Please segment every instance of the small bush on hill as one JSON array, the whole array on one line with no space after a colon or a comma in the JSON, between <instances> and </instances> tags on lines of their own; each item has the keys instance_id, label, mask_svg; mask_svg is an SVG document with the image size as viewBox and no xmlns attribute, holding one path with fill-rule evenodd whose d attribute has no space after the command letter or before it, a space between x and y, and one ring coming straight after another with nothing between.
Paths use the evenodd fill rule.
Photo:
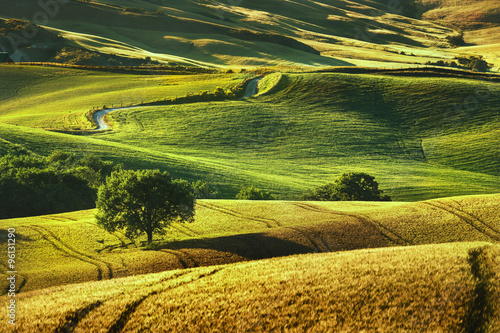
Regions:
<instances>
[{"instance_id":1,"label":"small bush on hill","mask_svg":"<svg viewBox=\"0 0 500 333\"><path fill-rule=\"evenodd\" d=\"M236 195L236 199L243 200L276 200L277 198L272 194L267 191L266 191L256 188L252 185L252 186L241 189L241 191Z\"/></svg>"},{"instance_id":2,"label":"small bush on hill","mask_svg":"<svg viewBox=\"0 0 500 333\"><path fill-rule=\"evenodd\" d=\"M383 191L378 188L378 184L374 179L374 177L364 173L349 172L342 175L334 183L330 183L308 191L300 200L321 201L391 201L390 197L386 195L383 195Z\"/></svg>"},{"instance_id":3,"label":"small bush on hill","mask_svg":"<svg viewBox=\"0 0 500 333\"><path fill-rule=\"evenodd\" d=\"M194 182L193 181L192 186L194 193L196 199L214 199L218 198L219 193L214 189L210 187L207 183L200 180L196 181L198 182Z\"/></svg>"},{"instance_id":4,"label":"small bush on hill","mask_svg":"<svg viewBox=\"0 0 500 333\"><path fill-rule=\"evenodd\" d=\"M446 39L452 48L453 47L457 47L464 46L465 44L465 42L463 38L463 33L459 33L461 34L454 35L450 35L446 37Z\"/></svg>"}]
</instances>

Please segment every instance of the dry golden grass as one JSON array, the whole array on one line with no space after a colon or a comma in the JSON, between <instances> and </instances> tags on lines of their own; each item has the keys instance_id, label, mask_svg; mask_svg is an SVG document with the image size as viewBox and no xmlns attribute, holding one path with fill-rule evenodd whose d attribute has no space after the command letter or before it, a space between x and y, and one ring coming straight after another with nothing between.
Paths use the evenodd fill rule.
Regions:
<instances>
[{"instance_id":1,"label":"dry golden grass","mask_svg":"<svg viewBox=\"0 0 500 333\"><path fill-rule=\"evenodd\" d=\"M390 248L323 254L308 254L228 265L182 270L38 290L18 295L18 311L17 332L52 332L56 331L93 332L138 332L142 331L163 332L241 332L245 331L312 332L464 332L479 285L468 262L468 252L480 253L480 260L488 264L490 270L498 270L500 252L487 250L484 243L452 243L448 244ZM495 323L489 318L484 325Z\"/></svg>"},{"instance_id":2,"label":"dry golden grass","mask_svg":"<svg viewBox=\"0 0 500 333\"><path fill-rule=\"evenodd\" d=\"M382 202L303 202L269 201L260 202L227 200L202 200L198 202L196 220L190 224L174 224L165 237L155 237L155 249L144 249L145 237L134 243L118 232L111 234L104 231L95 224L92 210L48 216L3 220L2 226L16 228L18 239L19 262L17 268L23 283L17 286L22 292L58 285L150 273L185 268L233 263L237 262L312 252L329 252L408 245L480 241L496 243L500 242L500 195L484 195L441 199L412 203ZM7 282L2 274L0 288L4 292ZM5 249L0 248L0 256L6 256ZM5 235L5 230L0 230L0 241ZM6 268L0 271L5 274Z\"/></svg>"}]
</instances>

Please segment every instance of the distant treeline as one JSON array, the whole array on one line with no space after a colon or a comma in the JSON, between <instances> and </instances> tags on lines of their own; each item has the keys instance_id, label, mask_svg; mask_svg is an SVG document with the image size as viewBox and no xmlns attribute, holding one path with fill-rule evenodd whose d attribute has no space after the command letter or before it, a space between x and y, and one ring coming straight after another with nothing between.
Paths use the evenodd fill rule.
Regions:
<instances>
[{"instance_id":1,"label":"distant treeline","mask_svg":"<svg viewBox=\"0 0 500 333\"><path fill-rule=\"evenodd\" d=\"M74 154L55 150L50 156L46 157L24 152L19 153L13 152L0 158L0 219L49 214L94 208L98 188L112 171L122 168L110 162L104 161L94 155L87 155L79 158Z\"/></svg>"},{"instance_id":2,"label":"distant treeline","mask_svg":"<svg viewBox=\"0 0 500 333\"><path fill-rule=\"evenodd\" d=\"M50 62L23 62L22 65L34 66L55 67L82 69L128 74L155 75L167 74L170 75L179 75L202 74L219 74L220 70L210 68L175 65L176 66L160 65L134 66L106 66L84 65L77 65L64 63Z\"/></svg>"}]
</instances>

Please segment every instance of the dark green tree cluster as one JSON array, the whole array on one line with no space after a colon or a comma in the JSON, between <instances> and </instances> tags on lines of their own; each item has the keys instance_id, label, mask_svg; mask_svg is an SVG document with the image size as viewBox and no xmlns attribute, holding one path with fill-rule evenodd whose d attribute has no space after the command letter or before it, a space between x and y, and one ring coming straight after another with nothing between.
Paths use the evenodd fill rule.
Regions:
<instances>
[{"instance_id":1,"label":"dark green tree cluster","mask_svg":"<svg viewBox=\"0 0 500 333\"><path fill-rule=\"evenodd\" d=\"M48 157L27 153L10 153L0 158L0 218L10 218L40 215L87 209L95 207L97 188L114 169L118 168L110 162L105 162L93 155L89 155L79 158L73 154L59 151L55 151Z\"/></svg>"},{"instance_id":2,"label":"dark green tree cluster","mask_svg":"<svg viewBox=\"0 0 500 333\"><path fill-rule=\"evenodd\" d=\"M355 172L351 172L342 174L334 183L330 183L308 191L300 200L313 201L389 201L391 200L389 196L383 194L383 191L379 189L379 186L374 177L365 173Z\"/></svg>"}]
</instances>

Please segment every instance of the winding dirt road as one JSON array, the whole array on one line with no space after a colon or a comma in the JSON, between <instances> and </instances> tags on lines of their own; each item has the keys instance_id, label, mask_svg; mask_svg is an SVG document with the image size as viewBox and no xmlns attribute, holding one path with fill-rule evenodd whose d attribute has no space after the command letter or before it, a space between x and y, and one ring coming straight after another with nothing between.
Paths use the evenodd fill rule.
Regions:
<instances>
[{"instance_id":1,"label":"winding dirt road","mask_svg":"<svg viewBox=\"0 0 500 333\"><path fill-rule=\"evenodd\" d=\"M242 98L243 99L248 98L256 94L258 91L257 86L258 88L258 84L262 79L262 77L258 78L257 78L250 81L247 86L244 94Z\"/></svg>"},{"instance_id":2,"label":"winding dirt road","mask_svg":"<svg viewBox=\"0 0 500 333\"><path fill-rule=\"evenodd\" d=\"M132 106L130 107L125 107L109 109L101 110L96 112L93 116L93 118L97 125L97 127L95 130L99 131L100 130L106 130L110 127L105 123L104 118L105 115L111 112L130 109L142 107L143 108L149 108L155 106ZM250 81L247 86L244 94L241 99L245 99L255 95L258 90L257 88L258 84L262 78L257 78Z\"/></svg>"}]
</instances>

